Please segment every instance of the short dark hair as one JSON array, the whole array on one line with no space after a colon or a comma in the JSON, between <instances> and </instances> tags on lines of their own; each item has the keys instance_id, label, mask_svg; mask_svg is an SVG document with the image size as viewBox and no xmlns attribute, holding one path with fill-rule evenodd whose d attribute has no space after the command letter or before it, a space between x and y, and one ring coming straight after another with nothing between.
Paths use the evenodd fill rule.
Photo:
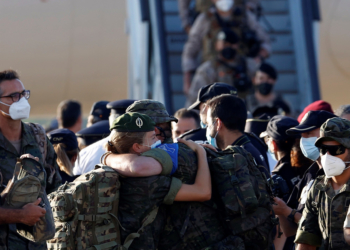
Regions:
<instances>
[{"instance_id":1,"label":"short dark hair","mask_svg":"<svg viewBox=\"0 0 350 250\"><path fill-rule=\"evenodd\" d=\"M5 70L1 72L0 73L0 83L2 83L4 81L10 80L14 80L18 79L19 81L19 76L17 72L13 70ZM2 93L1 88L0 90L0 96Z\"/></svg>"},{"instance_id":2,"label":"short dark hair","mask_svg":"<svg viewBox=\"0 0 350 250\"><path fill-rule=\"evenodd\" d=\"M246 106L243 101L243 100L238 97L228 94L224 94L219 96L215 97L208 102L208 108L211 108L211 115L212 119L218 118L222 121L226 128L232 131L237 130L241 132L244 132L247 116L247 111Z\"/></svg>"},{"instance_id":3,"label":"short dark hair","mask_svg":"<svg viewBox=\"0 0 350 250\"><path fill-rule=\"evenodd\" d=\"M185 108L181 108L175 112L174 117L178 119L185 118L193 118L195 121L197 126L199 127L200 125L200 119L199 115L196 111L192 110L188 110Z\"/></svg>"},{"instance_id":4,"label":"short dark hair","mask_svg":"<svg viewBox=\"0 0 350 250\"><path fill-rule=\"evenodd\" d=\"M74 126L78 119L81 115L81 106L79 102L72 100L66 100L61 102L58 106L57 111L57 116L60 127L67 128Z\"/></svg>"}]
</instances>

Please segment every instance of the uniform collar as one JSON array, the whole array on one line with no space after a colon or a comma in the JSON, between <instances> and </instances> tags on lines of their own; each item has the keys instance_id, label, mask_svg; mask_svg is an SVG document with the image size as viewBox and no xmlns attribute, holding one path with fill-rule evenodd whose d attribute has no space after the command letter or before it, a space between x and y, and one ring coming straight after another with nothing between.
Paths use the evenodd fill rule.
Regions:
<instances>
[{"instance_id":1,"label":"uniform collar","mask_svg":"<svg viewBox=\"0 0 350 250\"><path fill-rule=\"evenodd\" d=\"M316 189L326 192L329 196L334 195L334 191L332 186L331 183L331 178L327 178L324 174L324 176L318 176L317 179L320 180L316 185ZM339 194L340 193L345 192L350 192L350 178L343 186L340 190Z\"/></svg>"},{"instance_id":2,"label":"uniform collar","mask_svg":"<svg viewBox=\"0 0 350 250\"><path fill-rule=\"evenodd\" d=\"M35 139L32 133L31 129L28 124L27 126L25 123L21 122L22 128L21 145L21 149L26 146L29 145L35 145ZM3 134L0 131L0 147L12 153L17 154L18 154L17 151L11 150L14 149L14 148L11 142L5 138Z\"/></svg>"},{"instance_id":3,"label":"uniform collar","mask_svg":"<svg viewBox=\"0 0 350 250\"><path fill-rule=\"evenodd\" d=\"M245 135L243 135L237 139L232 144L232 146L241 146L251 142L249 138L244 134Z\"/></svg>"}]
</instances>

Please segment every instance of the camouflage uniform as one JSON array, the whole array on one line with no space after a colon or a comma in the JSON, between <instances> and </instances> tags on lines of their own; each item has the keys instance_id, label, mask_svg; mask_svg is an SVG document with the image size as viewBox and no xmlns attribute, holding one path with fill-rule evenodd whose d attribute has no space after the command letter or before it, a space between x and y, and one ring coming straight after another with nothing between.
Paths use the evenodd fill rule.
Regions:
<instances>
[{"instance_id":1,"label":"camouflage uniform","mask_svg":"<svg viewBox=\"0 0 350 250\"><path fill-rule=\"evenodd\" d=\"M12 144L5 138L0 131L0 167L3 178L3 183L6 185L13 175L16 159L22 155L28 153L39 158L39 162L44 166L48 176L47 181L46 192L49 193L53 191L61 185L61 178L59 174L55 151L47 138L47 147L46 164L44 164L42 154L38 145L33 131L29 125L25 123L22 123L21 153L18 153ZM6 232L2 230L0 232L0 249L39 249L46 249L46 242L42 243L35 243L27 240L17 234L15 224L10 224L9 227L8 241L4 242L6 238ZM4 245L8 243L7 247Z\"/></svg>"},{"instance_id":2,"label":"camouflage uniform","mask_svg":"<svg viewBox=\"0 0 350 250\"><path fill-rule=\"evenodd\" d=\"M349 249L349 246L344 239L343 226L350 203L350 180L341 188L340 192L336 196L329 179L324 176L319 176L309 192L301 220L300 220L295 242L319 247L323 244L324 249Z\"/></svg>"},{"instance_id":3,"label":"camouflage uniform","mask_svg":"<svg viewBox=\"0 0 350 250\"><path fill-rule=\"evenodd\" d=\"M191 25L190 20L189 6L191 2L191 0L178 0L179 15L181 20L182 26L184 28L189 25ZM199 12L203 12L208 10L212 4L212 0L196 0L196 11ZM253 11L257 11L256 10L259 4L260 0L246 0L246 1L247 6Z\"/></svg>"},{"instance_id":4,"label":"camouflage uniform","mask_svg":"<svg viewBox=\"0 0 350 250\"><path fill-rule=\"evenodd\" d=\"M161 207L161 210L165 208L167 217L165 227L163 233L159 242L158 249L201 249L215 244L224 239L227 235L219 220L218 216L211 202L202 203L200 202L174 202L172 206ZM198 165L196 153L185 145L180 143L178 154L178 167L176 171L172 176L179 179L186 184L193 184L195 180ZM162 123L178 120L168 114L163 104L159 102L151 100L140 100L128 107L127 112L137 112L149 115L156 123ZM172 143L172 139L168 139L163 143Z\"/></svg>"},{"instance_id":5,"label":"camouflage uniform","mask_svg":"<svg viewBox=\"0 0 350 250\"><path fill-rule=\"evenodd\" d=\"M306 244L319 247L321 246L325 249L350 249L344 238L343 226L350 203L350 179L345 183L341 189L335 192L332 185L332 179L328 178L325 176L318 176L308 194L301 220L300 220L295 242L301 244ZM349 136L350 130L350 121L338 117L329 119L321 126L320 135L315 144L317 147L325 140L333 140L338 142L349 149L350 147L350 140Z\"/></svg>"},{"instance_id":6,"label":"camouflage uniform","mask_svg":"<svg viewBox=\"0 0 350 250\"><path fill-rule=\"evenodd\" d=\"M159 210L154 221L150 224L141 229L143 222L147 215L159 207L161 203L165 202L172 203L182 184L180 180L167 176L172 172L173 164L171 158L165 150L155 148L140 155L156 159L161 164L163 169L161 174L166 176L155 176L140 178L120 178L121 183L118 216L123 228L121 231L121 239L123 244L130 244L128 236L133 233L139 232L140 236L133 240L129 249L156 249L161 232L164 226L165 218L165 212L163 208ZM155 122L148 115L137 113L129 112L115 119L110 129L119 132L145 132L154 131ZM140 233L139 229L143 230Z\"/></svg>"},{"instance_id":7,"label":"camouflage uniform","mask_svg":"<svg viewBox=\"0 0 350 250\"><path fill-rule=\"evenodd\" d=\"M185 106L187 107L195 102L199 91L203 87L209 85L215 82L223 82L228 84L234 86L233 70L225 66L214 60L208 60L200 65L196 71L190 86L189 92L187 96L187 101ZM256 61L251 58L246 58L244 61L246 62L248 78L251 79L255 73L258 67ZM231 64L232 67L236 66L236 64Z\"/></svg>"},{"instance_id":8,"label":"camouflage uniform","mask_svg":"<svg viewBox=\"0 0 350 250\"><path fill-rule=\"evenodd\" d=\"M134 233L141 227L143 219L155 208L160 207L156 218L150 225L146 226L140 237L134 240L129 249L157 249L159 239L165 223L165 208L160 206L164 200L170 204L172 203L182 184L180 180L167 176L150 176L152 177L136 178L120 178L121 184L120 193L119 214L118 216L122 225L126 229L121 231L121 237L123 243L129 234ZM167 175L169 174L172 168L171 159L169 165L169 155L164 151L160 149L153 149L143 154L143 155L155 158L162 164L163 168L162 174Z\"/></svg>"},{"instance_id":9,"label":"camouflage uniform","mask_svg":"<svg viewBox=\"0 0 350 250\"><path fill-rule=\"evenodd\" d=\"M213 52L213 43L218 33L222 28L215 24L215 10L211 10L205 13L201 13L197 18L190 31L189 36L184 48L182 55L182 68L183 72L187 72L194 71L197 66L197 57L201 50L204 49L203 57L203 61L207 60L212 59ZM271 52L270 40L268 35L256 19L255 15L250 11L246 10L246 19L247 25L251 30L255 31L259 40L262 41L262 47L266 49L269 52ZM203 44L203 41L207 41ZM214 25L216 27L211 27Z\"/></svg>"}]
</instances>

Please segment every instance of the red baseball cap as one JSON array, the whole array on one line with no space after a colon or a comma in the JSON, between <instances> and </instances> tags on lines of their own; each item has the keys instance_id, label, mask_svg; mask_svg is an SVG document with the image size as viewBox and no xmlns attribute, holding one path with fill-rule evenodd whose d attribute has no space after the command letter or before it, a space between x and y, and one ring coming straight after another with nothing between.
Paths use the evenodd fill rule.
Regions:
<instances>
[{"instance_id":1,"label":"red baseball cap","mask_svg":"<svg viewBox=\"0 0 350 250\"><path fill-rule=\"evenodd\" d=\"M310 104L306 107L305 107L303 111L298 117L298 122L300 123L306 113L310 111L318 111L322 110L327 111L331 113L334 113L330 104L329 103L322 100L318 100Z\"/></svg>"}]
</instances>

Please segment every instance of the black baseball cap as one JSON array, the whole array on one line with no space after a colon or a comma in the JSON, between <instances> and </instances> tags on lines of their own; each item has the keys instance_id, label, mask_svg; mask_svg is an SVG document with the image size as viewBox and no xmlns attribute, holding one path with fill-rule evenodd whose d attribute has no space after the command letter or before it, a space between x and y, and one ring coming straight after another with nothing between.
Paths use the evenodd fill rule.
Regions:
<instances>
[{"instance_id":1,"label":"black baseball cap","mask_svg":"<svg viewBox=\"0 0 350 250\"><path fill-rule=\"evenodd\" d=\"M310 111L305 114L299 125L291 128L285 132L289 135L300 135L301 133L308 132L321 127L323 123L324 123L329 119L337 116L327 111L319 110L321 111Z\"/></svg>"},{"instance_id":2,"label":"black baseball cap","mask_svg":"<svg viewBox=\"0 0 350 250\"><path fill-rule=\"evenodd\" d=\"M107 109L109 109L111 110L111 114L119 114L121 115L125 113L127 108L137 100L129 99L121 99L123 100L119 100L111 102L110 102L106 105Z\"/></svg>"},{"instance_id":3,"label":"black baseball cap","mask_svg":"<svg viewBox=\"0 0 350 250\"><path fill-rule=\"evenodd\" d=\"M267 127L266 131L260 134L260 137L263 137L268 136L277 141L287 141L295 138L295 136L289 135L287 135L286 130L291 129L289 128L295 127L299 124L297 120L286 116L278 115L273 117L272 117L267 126Z\"/></svg>"},{"instance_id":4,"label":"black baseball cap","mask_svg":"<svg viewBox=\"0 0 350 250\"><path fill-rule=\"evenodd\" d=\"M78 148L78 142L75 134L71 131L67 129L57 129L48 133L47 135L52 145L61 143L65 144L66 148L65 149L66 151L70 151Z\"/></svg>"},{"instance_id":5,"label":"black baseball cap","mask_svg":"<svg viewBox=\"0 0 350 250\"><path fill-rule=\"evenodd\" d=\"M218 82L203 87L199 90L196 102L191 105L188 109L188 110L195 109L199 109L199 107L200 103L205 102L213 98L222 94L231 94L235 96L237 96L237 89L234 87L228 84L222 82Z\"/></svg>"},{"instance_id":6,"label":"black baseball cap","mask_svg":"<svg viewBox=\"0 0 350 250\"><path fill-rule=\"evenodd\" d=\"M110 132L109 127L109 122L108 120L104 120L95 123L89 127L81 130L76 133L76 136L84 140L86 146L90 145L95 142L100 140L108 136L109 136Z\"/></svg>"},{"instance_id":7,"label":"black baseball cap","mask_svg":"<svg viewBox=\"0 0 350 250\"><path fill-rule=\"evenodd\" d=\"M110 110L106 107L109 102L107 101L99 101L94 103L90 112L90 115L92 115L98 118L98 121L103 120L108 120L108 118L110 114Z\"/></svg>"}]
</instances>

